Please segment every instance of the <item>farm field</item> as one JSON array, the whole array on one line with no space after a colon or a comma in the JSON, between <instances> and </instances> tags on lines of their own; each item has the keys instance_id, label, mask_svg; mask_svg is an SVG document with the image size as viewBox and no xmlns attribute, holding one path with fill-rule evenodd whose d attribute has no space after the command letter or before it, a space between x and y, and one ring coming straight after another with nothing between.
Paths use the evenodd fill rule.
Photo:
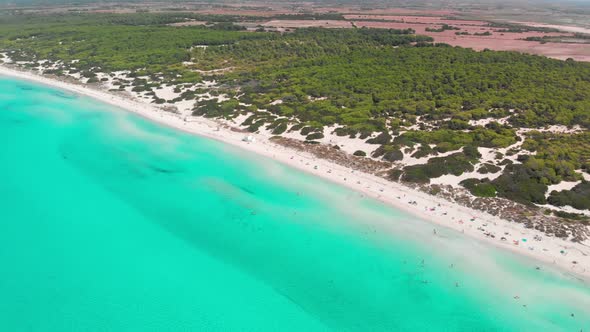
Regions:
<instances>
[{"instance_id":1,"label":"farm field","mask_svg":"<svg viewBox=\"0 0 590 332\"><path fill-rule=\"evenodd\" d=\"M513 51L541 55L562 60L570 58L579 61L590 62L590 43L542 43L525 39L529 38L560 37L574 37L575 33L579 33L589 30L585 28L537 24L528 22L522 26L536 28L547 29L547 31L531 31L508 32L506 28L492 26L489 22L478 20L467 20L446 18L446 16L381 15L370 14L349 14L343 16L344 20L301 20L291 19L287 20L275 19L259 23L262 27L276 28L280 31L287 29L314 27L335 28L346 28L359 27L386 29L413 29L418 34L433 37L435 42L479 50L488 49L502 51ZM453 29L439 31L444 24ZM432 11L427 13L433 15ZM561 31L549 32L553 30Z\"/></svg>"}]
</instances>

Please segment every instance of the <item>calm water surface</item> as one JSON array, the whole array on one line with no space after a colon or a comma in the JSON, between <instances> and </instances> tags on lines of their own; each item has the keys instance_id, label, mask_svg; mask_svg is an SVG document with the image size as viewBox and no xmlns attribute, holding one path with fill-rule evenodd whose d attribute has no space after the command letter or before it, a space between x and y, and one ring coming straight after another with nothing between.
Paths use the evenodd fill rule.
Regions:
<instances>
[{"instance_id":1,"label":"calm water surface","mask_svg":"<svg viewBox=\"0 0 590 332\"><path fill-rule=\"evenodd\" d=\"M536 271L538 263L465 239L455 232L441 230L433 237L432 226L406 214L365 199L351 191L224 144L174 131L87 98L19 80L0 77L0 331L81 331L581 331L590 331L590 291L588 285L543 266Z\"/></svg>"}]
</instances>

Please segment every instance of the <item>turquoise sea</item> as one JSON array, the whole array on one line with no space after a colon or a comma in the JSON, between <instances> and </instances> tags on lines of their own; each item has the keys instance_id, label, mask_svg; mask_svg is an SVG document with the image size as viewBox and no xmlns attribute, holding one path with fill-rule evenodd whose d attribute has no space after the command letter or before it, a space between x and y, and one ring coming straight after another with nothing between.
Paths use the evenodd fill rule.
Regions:
<instances>
[{"instance_id":1,"label":"turquoise sea","mask_svg":"<svg viewBox=\"0 0 590 332\"><path fill-rule=\"evenodd\" d=\"M166 128L97 101L33 83L0 77L0 331L307 331L590 331L590 286L533 261L466 239L452 230L439 230L435 237L431 225L409 215L364 198L354 192L233 147Z\"/></svg>"}]
</instances>

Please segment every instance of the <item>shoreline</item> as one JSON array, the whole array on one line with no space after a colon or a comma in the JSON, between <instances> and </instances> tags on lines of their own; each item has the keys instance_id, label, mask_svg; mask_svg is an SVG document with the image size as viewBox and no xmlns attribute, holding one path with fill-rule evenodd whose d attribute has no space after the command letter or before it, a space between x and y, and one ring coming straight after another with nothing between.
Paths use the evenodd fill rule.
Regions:
<instances>
[{"instance_id":1,"label":"shoreline","mask_svg":"<svg viewBox=\"0 0 590 332\"><path fill-rule=\"evenodd\" d=\"M521 224L504 220L484 212L475 210L370 174L352 170L325 159L319 159L307 153L288 148L270 141L270 135L252 133L236 132L224 127L227 123L194 116L188 121L177 114L167 112L154 105L110 93L96 88L50 78L31 72L15 69L0 65L0 75L18 78L65 90L97 100L138 115L144 118L187 133L219 141L268 158L286 165L346 187L392 207L431 223L435 227L442 226L464 234L469 237L559 268L564 275L580 279L586 283L590 282L590 244L586 245L548 236L534 229L527 229ZM247 142L241 141L247 134L255 138L256 142ZM493 238L483 233L494 234ZM537 236L543 240L536 241Z\"/></svg>"}]
</instances>

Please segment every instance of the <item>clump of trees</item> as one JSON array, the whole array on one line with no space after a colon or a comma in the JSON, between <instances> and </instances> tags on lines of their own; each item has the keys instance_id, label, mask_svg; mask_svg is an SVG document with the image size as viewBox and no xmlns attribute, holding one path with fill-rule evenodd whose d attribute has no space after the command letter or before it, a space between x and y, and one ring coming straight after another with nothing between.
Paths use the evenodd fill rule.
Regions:
<instances>
[{"instance_id":1,"label":"clump of trees","mask_svg":"<svg viewBox=\"0 0 590 332\"><path fill-rule=\"evenodd\" d=\"M489 179L482 180L473 178L471 179L467 179L460 182L460 186L461 185L470 191L470 193L476 196L481 197L496 197L496 190L493 185L489 183Z\"/></svg>"},{"instance_id":2,"label":"clump of trees","mask_svg":"<svg viewBox=\"0 0 590 332\"><path fill-rule=\"evenodd\" d=\"M476 160L473 155L468 151L470 150L465 148L463 152L457 152L445 157L436 157L430 158L426 164L413 165L404 167L401 177L402 181L418 183L429 183L431 178L435 178L449 174L458 176L466 172L472 172L474 168L473 164Z\"/></svg>"},{"instance_id":3,"label":"clump of trees","mask_svg":"<svg viewBox=\"0 0 590 332\"><path fill-rule=\"evenodd\" d=\"M425 31L430 32L442 32L448 30L460 30L460 28L448 25L449 24L444 24L439 28L433 28L429 27L425 28Z\"/></svg>"},{"instance_id":4,"label":"clump of trees","mask_svg":"<svg viewBox=\"0 0 590 332\"><path fill-rule=\"evenodd\" d=\"M367 155L366 152L365 152L361 150L358 150L353 153L354 156L365 157Z\"/></svg>"},{"instance_id":5,"label":"clump of trees","mask_svg":"<svg viewBox=\"0 0 590 332\"><path fill-rule=\"evenodd\" d=\"M393 162L402 160L404 155L403 154L399 147L392 145L382 145L374 151L371 155L372 157L377 158L381 158L386 161Z\"/></svg>"},{"instance_id":6,"label":"clump of trees","mask_svg":"<svg viewBox=\"0 0 590 332\"><path fill-rule=\"evenodd\" d=\"M557 206L571 206L577 209L584 210L590 210L590 182L584 181L570 190L554 191L551 192L548 201L551 204Z\"/></svg>"},{"instance_id":7,"label":"clump of trees","mask_svg":"<svg viewBox=\"0 0 590 332\"><path fill-rule=\"evenodd\" d=\"M478 168L477 172L481 174L496 173L503 169L502 168L498 166L488 163L484 163Z\"/></svg>"},{"instance_id":8,"label":"clump of trees","mask_svg":"<svg viewBox=\"0 0 590 332\"><path fill-rule=\"evenodd\" d=\"M547 184L542 181L544 174L542 170L537 170L529 168L521 164L507 165L503 174L491 182L491 184L497 192L497 195L511 200L526 204L536 203L537 204L546 204L545 194L547 190Z\"/></svg>"}]
</instances>

